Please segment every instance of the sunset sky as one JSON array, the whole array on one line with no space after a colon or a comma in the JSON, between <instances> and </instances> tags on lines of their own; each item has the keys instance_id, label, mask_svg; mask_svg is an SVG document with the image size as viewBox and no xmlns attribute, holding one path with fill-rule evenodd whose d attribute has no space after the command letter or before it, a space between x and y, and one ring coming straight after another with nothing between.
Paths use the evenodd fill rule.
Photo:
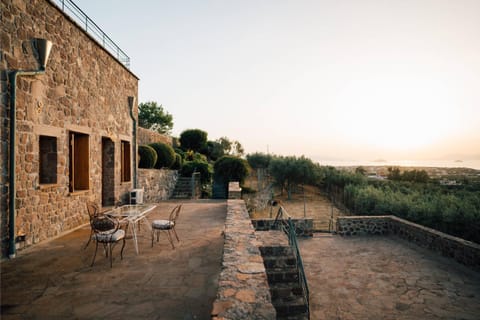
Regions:
<instances>
[{"instance_id":1,"label":"sunset sky","mask_svg":"<svg viewBox=\"0 0 480 320\"><path fill-rule=\"evenodd\" d=\"M248 153L258 151L286 155L305 155L314 159L352 160L397 159L480 159L480 1L450 0L375 0L287 1L275 0L163 1L73 0L131 57L131 69L139 78L139 102L156 101L174 116L174 136L189 128L199 128L208 132L210 141L225 136L241 142Z\"/></svg>"}]
</instances>

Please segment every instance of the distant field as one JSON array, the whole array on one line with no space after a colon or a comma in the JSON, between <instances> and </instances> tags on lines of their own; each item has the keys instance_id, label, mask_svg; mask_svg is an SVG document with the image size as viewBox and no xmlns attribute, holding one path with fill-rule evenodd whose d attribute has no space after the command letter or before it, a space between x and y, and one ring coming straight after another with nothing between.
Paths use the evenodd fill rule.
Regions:
<instances>
[{"instance_id":1,"label":"distant field","mask_svg":"<svg viewBox=\"0 0 480 320\"><path fill-rule=\"evenodd\" d=\"M282 195L276 189L274 199L278 201L281 206L283 206L291 217L303 217L314 218L315 229L325 230L329 229L330 218L333 214L334 218L342 214L340 210L332 205L330 201L325 195L321 194L317 187L310 186L305 186L305 197L301 190L292 194L292 199L288 201L286 192ZM256 210L251 213L251 218L275 218L279 208L279 206L274 207L268 207L262 210ZM249 177L245 184L247 186L254 189L257 189L257 182L255 177Z\"/></svg>"}]
</instances>

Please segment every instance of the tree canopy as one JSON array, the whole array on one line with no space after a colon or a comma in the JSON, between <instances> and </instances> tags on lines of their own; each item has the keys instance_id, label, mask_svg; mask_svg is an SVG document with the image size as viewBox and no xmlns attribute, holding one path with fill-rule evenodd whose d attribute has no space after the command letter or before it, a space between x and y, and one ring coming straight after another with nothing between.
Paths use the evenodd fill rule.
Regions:
<instances>
[{"instance_id":1,"label":"tree canopy","mask_svg":"<svg viewBox=\"0 0 480 320\"><path fill-rule=\"evenodd\" d=\"M173 127L173 116L164 110L163 106L156 103L158 102L150 101L151 102L140 103L138 107L139 112L138 113L139 126L148 129L156 131L162 134L170 134Z\"/></svg>"},{"instance_id":2,"label":"tree canopy","mask_svg":"<svg viewBox=\"0 0 480 320\"><path fill-rule=\"evenodd\" d=\"M180 145L182 149L186 151L191 150L195 152L199 152L206 147L207 139L207 132L199 129L187 129L180 134Z\"/></svg>"}]
</instances>

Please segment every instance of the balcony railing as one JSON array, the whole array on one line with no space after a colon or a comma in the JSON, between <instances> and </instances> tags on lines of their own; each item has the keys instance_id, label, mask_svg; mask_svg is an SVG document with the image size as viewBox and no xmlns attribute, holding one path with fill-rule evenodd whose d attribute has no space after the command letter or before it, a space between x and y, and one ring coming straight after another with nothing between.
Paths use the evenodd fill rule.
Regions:
<instances>
[{"instance_id":1,"label":"balcony railing","mask_svg":"<svg viewBox=\"0 0 480 320\"><path fill-rule=\"evenodd\" d=\"M117 60L123 64L128 68L130 68L130 59L128 55L122 50L118 46L115 42L82 11L73 1L69 0L51 0L58 6L71 18L102 46L114 56Z\"/></svg>"}]
</instances>

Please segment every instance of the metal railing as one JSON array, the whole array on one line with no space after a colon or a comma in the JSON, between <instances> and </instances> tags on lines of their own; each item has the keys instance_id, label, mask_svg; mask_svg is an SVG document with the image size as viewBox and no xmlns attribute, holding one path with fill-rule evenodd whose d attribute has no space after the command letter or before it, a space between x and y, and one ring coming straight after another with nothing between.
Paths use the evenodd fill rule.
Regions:
<instances>
[{"instance_id":1,"label":"metal railing","mask_svg":"<svg viewBox=\"0 0 480 320\"><path fill-rule=\"evenodd\" d=\"M106 33L82 11L73 1L69 0L51 0L65 13L71 18L93 38L116 58L120 62L130 69L130 59L128 55L122 50L118 46Z\"/></svg>"},{"instance_id":2,"label":"metal railing","mask_svg":"<svg viewBox=\"0 0 480 320\"><path fill-rule=\"evenodd\" d=\"M298 245L297 239L296 228L291 218L286 210L281 206L280 206L273 226L278 226L281 222L281 228L287 235L290 247L293 249L296 260L297 267L299 275L299 279L303 292L303 297L307 307L307 313L308 319L310 319L309 304L309 290L303 263Z\"/></svg>"}]
</instances>

